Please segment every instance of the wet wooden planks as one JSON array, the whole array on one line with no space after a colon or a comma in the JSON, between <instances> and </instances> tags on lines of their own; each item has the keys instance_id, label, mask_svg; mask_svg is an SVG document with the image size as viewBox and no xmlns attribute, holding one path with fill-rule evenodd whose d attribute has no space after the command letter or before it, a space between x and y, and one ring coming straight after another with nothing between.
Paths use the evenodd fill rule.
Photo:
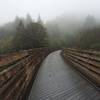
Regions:
<instances>
[{"instance_id":1,"label":"wet wooden planks","mask_svg":"<svg viewBox=\"0 0 100 100\"><path fill-rule=\"evenodd\" d=\"M60 51L56 51L58 52L54 52L49 55L42 64L42 65L39 71L30 93L28 100L100 100L100 92L99 92L86 80L81 76L80 75L77 71L72 68L72 66L67 65L63 60L60 55Z\"/></svg>"}]
</instances>

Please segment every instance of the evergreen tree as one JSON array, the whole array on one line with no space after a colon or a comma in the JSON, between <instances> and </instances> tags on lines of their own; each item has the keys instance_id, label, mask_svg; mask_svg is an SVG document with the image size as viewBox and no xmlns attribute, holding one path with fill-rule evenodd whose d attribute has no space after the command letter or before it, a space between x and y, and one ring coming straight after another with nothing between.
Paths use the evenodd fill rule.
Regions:
<instances>
[{"instance_id":1,"label":"evergreen tree","mask_svg":"<svg viewBox=\"0 0 100 100\"><path fill-rule=\"evenodd\" d=\"M29 13L28 15L27 13L26 22L28 24L32 23L32 19Z\"/></svg>"},{"instance_id":2,"label":"evergreen tree","mask_svg":"<svg viewBox=\"0 0 100 100\"><path fill-rule=\"evenodd\" d=\"M43 23L41 19L41 16L39 14L37 21L37 23L43 25Z\"/></svg>"},{"instance_id":3,"label":"evergreen tree","mask_svg":"<svg viewBox=\"0 0 100 100\"><path fill-rule=\"evenodd\" d=\"M24 46L25 48L25 42L26 38L25 34L26 30L25 31L24 25L21 19L16 30L16 33L13 40L13 46L14 50L25 49Z\"/></svg>"}]
</instances>

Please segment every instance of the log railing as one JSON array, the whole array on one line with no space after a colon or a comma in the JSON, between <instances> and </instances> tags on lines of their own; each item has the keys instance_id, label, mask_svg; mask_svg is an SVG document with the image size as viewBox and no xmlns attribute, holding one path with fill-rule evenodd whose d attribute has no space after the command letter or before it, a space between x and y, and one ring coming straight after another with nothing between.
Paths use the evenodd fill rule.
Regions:
<instances>
[{"instance_id":1,"label":"log railing","mask_svg":"<svg viewBox=\"0 0 100 100\"><path fill-rule=\"evenodd\" d=\"M18 63L14 64L0 72L0 100L26 100L28 95L29 89L31 86L29 85L32 85L32 81L33 81L35 77L41 63L46 56L52 51L53 51L53 50L46 48L41 48L39 49L27 50L23 52L27 52L29 56L19 61Z\"/></svg>"},{"instance_id":2,"label":"log railing","mask_svg":"<svg viewBox=\"0 0 100 100\"><path fill-rule=\"evenodd\" d=\"M15 52L3 55L0 55L0 72L4 70L5 69L6 69L12 65L23 59L28 56L28 53L23 51L19 52Z\"/></svg>"},{"instance_id":3,"label":"log railing","mask_svg":"<svg viewBox=\"0 0 100 100\"><path fill-rule=\"evenodd\" d=\"M62 50L62 55L65 60L68 61L75 66L76 70L77 69L83 74L90 80L94 83L99 87L100 87L100 53L99 51L85 50L73 49L70 48Z\"/></svg>"}]
</instances>

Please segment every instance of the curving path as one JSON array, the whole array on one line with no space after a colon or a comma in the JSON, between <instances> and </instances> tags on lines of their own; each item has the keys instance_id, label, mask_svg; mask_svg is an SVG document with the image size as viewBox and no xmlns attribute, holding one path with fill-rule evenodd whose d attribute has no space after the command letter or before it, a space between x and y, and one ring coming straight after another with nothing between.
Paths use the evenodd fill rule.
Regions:
<instances>
[{"instance_id":1,"label":"curving path","mask_svg":"<svg viewBox=\"0 0 100 100\"><path fill-rule=\"evenodd\" d=\"M82 77L81 77L79 73L70 66L65 63L64 62L60 55L60 51L56 51L56 52L51 53L44 61L42 64L35 81L32 87L31 92L29 96L28 100L100 100L100 92L99 92L86 80Z\"/></svg>"}]
</instances>

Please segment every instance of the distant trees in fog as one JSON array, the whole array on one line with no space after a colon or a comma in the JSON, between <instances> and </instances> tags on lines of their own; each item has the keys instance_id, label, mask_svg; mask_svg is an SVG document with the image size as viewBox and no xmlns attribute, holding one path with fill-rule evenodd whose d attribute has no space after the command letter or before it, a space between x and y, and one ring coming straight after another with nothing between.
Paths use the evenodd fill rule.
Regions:
<instances>
[{"instance_id":1,"label":"distant trees in fog","mask_svg":"<svg viewBox=\"0 0 100 100\"><path fill-rule=\"evenodd\" d=\"M0 28L0 53L8 52L13 51L17 51L27 49L37 48L42 47L57 47L65 47L70 48L68 47L74 48L91 49L93 49L100 50L100 24L97 24L97 22L95 18L94 17L89 15L85 20L84 23L82 22L77 23L77 21L72 21L68 20L68 24L67 21L64 19L58 20L58 24L57 22L57 18L55 23L55 20L48 24L43 24L43 23L40 16L39 16L37 21L34 21L28 13L25 20L25 18L19 18L17 15L14 22L12 22L8 23L1 27Z\"/></svg>"},{"instance_id":2,"label":"distant trees in fog","mask_svg":"<svg viewBox=\"0 0 100 100\"><path fill-rule=\"evenodd\" d=\"M3 35L0 41L1 46L2 45L0 48L0 52L3 53L1 52L16 51L20 50L29 49L43 47L47 46L47 34L46 30L42 24L42 20L41 19L39 15L39 17L37 21L38 22L34 22L29 14L28 14L26 18L26 19L21 18L17 17L16 18L14 22L13 23L9 23L6 25L5 25L3 30L0 30L4 36ZM9 33L6 31L7 27L8 27L11 26L11 28L8 28L9 32Z\"/></svg>"},{"instance_id":3,"label":"distant trees in fog","mask_svg":"<svg viewBox=\"0 0 100 100\"><path fill-rule=\"evenodd\" d=\"M62 22L58 20L58 24L57 24L59 26L59 29L57 29L56 25L55 27L53 22L48 24L47 28L49 33L50 32L51 36L55 38L52 38L53 39L53 41L51 40L51 42L53 42L52 44L56 46L58 45L59 46L60 45L61 47L82 48L82 49L96 49L96 50L100 50L100 23L98 24L95 18L94 18L94 16L90 16L89 14L84 21L84 22L81 23L76 23L74 24L73 22L72 26L70 26L69 31L67 26L68 26L68 24L67 21L64 22L64 21L62 20L63 21L63 25ZM56 37L55 37L55 34L52 33L58 33L58 35L56 35ZM63 31L60 31L58 32L58 30L63 30ZM59 32L60 32L60 37L59 37ZM57 41L60 41L58 43L56 43ZM77 26L79 25L80 27L76 27ZM70 30L73 30L74 29L74 31L70 31ZM56 41L56 42L53 42L53 41ZM51 24L51 26L49 24ZM77 28L75 29L75 28ZM57 20L57 19L56 19ZM65 19L64 19L65 20ZM57 22L57 21L56 21ZM68 21L69 22L69 21ZM70 21L71 22L71 21ZM70 24L71 25L71 24ZM52 27L53 26L53 27ZM61 27L60 26L61 26ZM74 27L75 26L75 27ZM64 29L64 30L63 30ZM68 31L67 31L68 30ZM55 31L56 31L56 32ZM60 42L60 43L59 43Z\"/></svg>"}]
</instances>

